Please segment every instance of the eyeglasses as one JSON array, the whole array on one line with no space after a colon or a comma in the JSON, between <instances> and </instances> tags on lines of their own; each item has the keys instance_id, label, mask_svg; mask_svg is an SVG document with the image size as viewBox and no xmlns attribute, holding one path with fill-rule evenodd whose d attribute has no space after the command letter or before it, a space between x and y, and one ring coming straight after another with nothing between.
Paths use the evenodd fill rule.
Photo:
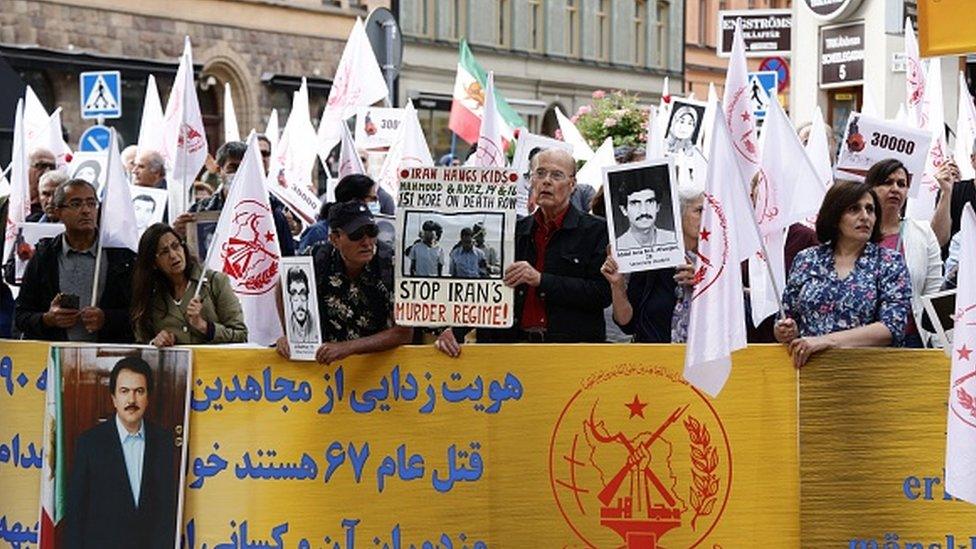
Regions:
<instances>
[{"instance_id":1,"label":"eyeglasses","mask_svg":"<svg viewBox=\"0 0 976 549\"><path fill-rule=\"evenodd\" d=\"M56 163L41 161L37 161L32 164L32 167L37 170L44 170L48 171L56 169L57 167Z\"/></svg>"},{"instance_id":2,"label":"eyeglasses","mask_svg":"<svg viewBox=\"0 0 976 549\"><path fill-rule=\"evenodd\" d=\"M72 210L79 210L85 207L96 209L99 205L98 199L93 198L89 198L87 199L73 199L64 204L60 205L60 207L65 208Z\"/></svg>"},{"instance_id":3,"label":"eyeglasses","mask_svg":"<svg viewBox=\"0 0 976 549\"><path fill-rule=\"evenodd\" d=\"M309 294L309 291L306 287L301 289L295 290L289 289L288 291L289 295L294 296L302 297L303 298L307 298Z\"/></svg>"},{"instance_id":4,"label":"eyeglasses","mask_svg":"<svg viewBox=\"0 0 976 549\"><path fill-rule=\"evenodd\" d=\"M548 177L552 182L557 183L565 181L568 177L565 173L557 170L549 171L543 168L539 168L530 174L532 178L540 181L545 179Z\"/></svg>"},{"instance_id":5,"label":"eyeglasses","mask_svg":"<svg viewBox=\"0 0 976 549\"><path fill-rule=\"evenodd\" d=\"M157 251L156 257L158 258L170 254L175 254L179 253L182 249L182 243L179 241L175 241L161 250Z\"/></svg>"},{"instance_id":6,"label":"eyeglasses","mask_svg":"<svg viewBox=\"0 0 976 549\"><path fill-rule=\"evenodd\" d=\"M347 237L352 241L357 242L361 240L365 237L375 238L378 236L379 232L378 226L374 224L370 224L361 227L350 233L347 233Z\"/></svg>"}]
</instances>

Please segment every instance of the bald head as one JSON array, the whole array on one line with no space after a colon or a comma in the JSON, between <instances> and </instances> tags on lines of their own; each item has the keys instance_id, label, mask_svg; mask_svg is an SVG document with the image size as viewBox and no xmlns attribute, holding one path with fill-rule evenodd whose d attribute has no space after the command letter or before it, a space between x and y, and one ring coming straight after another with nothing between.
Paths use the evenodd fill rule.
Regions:
<instances>
[{"instance_id":1,"label":"bald head","mask_svg":"<svg viewBox=\"0 0 976 549\"><path fill-rule=\"evenodd\" d=\"M544 159L555 162L564 167L564 173L575 178L576 170L576 164L575 160L570 153L562 149L554 148L545 149L537 153L532 159L530 163L530 168L534 171L540 161Z\"/></svg>"},{"instance_id":2,"label":"bald head","mask_svg":"<svg viewBox=\"0 0 976 549\"><path fill-rule=\"evenodd\" d=\"M165 176L165 167L163 158L159 152L152 150L139 151L136 157L135 164L132 172L135 184L139 186L151 187L155 186L157 182Z\"/></svg>"},{"instance_id":3,"label":"bald head","mask_svg":"<svg viewBox=\"0 0 976 549\"><path fill-rule=\"evenodd\" d=\"M530 174L530 179L532 190L536 203L542 211L544 216L551 219L563 212L569 205L569 200L576 183L575 176L576 171L574 158L566 151L559 149L546 149L535 155L532 160Z\"/></svg>"},{"instance_id":4,"label":"bald head","mask_svg":"<svg viewBox=\"0 0 976 549\"><path fill-rule=\"evenodd\" d=\"M120 155L125 171L131 174L134 168L138 149L138 145L129 145L122 151Z\"/></svg>"}]
</instances>

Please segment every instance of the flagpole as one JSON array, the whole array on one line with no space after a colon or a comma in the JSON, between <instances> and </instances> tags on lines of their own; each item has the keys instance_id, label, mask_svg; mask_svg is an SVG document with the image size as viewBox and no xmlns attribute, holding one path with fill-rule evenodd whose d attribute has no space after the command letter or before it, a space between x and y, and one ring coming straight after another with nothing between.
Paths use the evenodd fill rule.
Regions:
<instances>
[{"instance_id":1,"label":"flagpole","mask_svg":"<svg viewBox=\"0 0 976 549\"><path fill-rule=\"evenodd\" d=\"M99 285L99 273L102 259L103 243L103 238L101 238L101 230L104 225L105 208L100 206L98 230L98 240L94 270L91 298L91 307L96 307ZM109 148L106 166L106 171L110 170L112 164L113 150L117 150L116 139L116 132L114 128L109 128L110 132ZM108 195L108 191L107 187L111 182L111 178L106 175L103 197Z\"/></svg>"}]
</instances>

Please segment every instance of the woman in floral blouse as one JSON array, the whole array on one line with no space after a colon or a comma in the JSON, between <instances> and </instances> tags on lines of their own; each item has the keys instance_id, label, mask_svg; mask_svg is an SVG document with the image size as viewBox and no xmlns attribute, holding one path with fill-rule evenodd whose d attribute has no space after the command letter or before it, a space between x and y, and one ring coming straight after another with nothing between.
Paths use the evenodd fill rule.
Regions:
<instances>
[{"instance_id":1,"label":"woman in floral blouse","mask_svg":"<svg viewBox=\"0 0 976 549\"><path fill-rule=\"evenodd\" d=\"M823 244L800 252L794 261L783 296L783 302L788 318L778 322L774 331L777 341L787 343L796 368L803 366L812 354L831 348L842 347L902 345L911 308L911 287L908 272L901 254L878 245L882 237L878 218L881 210L879 199L866 183L838 182L827 192L818 216L816 228L818 238Z\"/></svg>"}]
</instances>

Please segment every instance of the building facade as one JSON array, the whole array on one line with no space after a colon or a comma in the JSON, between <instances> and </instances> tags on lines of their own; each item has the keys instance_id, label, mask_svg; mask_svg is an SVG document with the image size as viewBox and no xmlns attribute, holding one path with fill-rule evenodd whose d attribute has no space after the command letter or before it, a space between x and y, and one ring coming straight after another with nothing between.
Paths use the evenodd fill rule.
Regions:
<instances>
[{"instance_id":1,"label":"building facade","mask_svg":"<svg viewBox=\"0 0 976 549\"><path fill-rule=\"evenodd\" d=\"M244 134L252 128L263 130L273 107L278 109L282 127L290 109L292 95L304 75L308 77L313 118L322 112L345 41L356 17L365 17L370 8L389 3L343 0L125 0L0 0L0 56L24 82L32 86L49 112L61 105L64 128L74 148L80 133L94 122L80 119L79 72L94 70L121 70L123 118L106 121L118 131L126 144L136 141L148 74L156 76L164 107L187 35L191 38L199 98L211 149L223 142L223 83L230 82L240 131ZM6 146L0 145L5 159L9 153L13 105L0 121Z\"/></svg>"},{"instance_id":2,"label":"building facade","mask_svg":"<svg viewBox=\"0 0 976 549\"><path fill-rule=\"evenodd\" d=\"M455 142L447 126L458 57L458 40L466 38L477 60L486 70L495 71L495 84L533 132L552 135L557 127L554 110L557 106L571 116L579 106L590 103L593 90L626 90L640 95L641 101L651 105L660 95L664 78L669 76L675 90L682 85L684 0L406 0L399 2L399 18L404 39L404 62L399 81L398 104L413 99L435 158L452 150L463 153L469 145Z\"/></svg>"}]
</instances>

